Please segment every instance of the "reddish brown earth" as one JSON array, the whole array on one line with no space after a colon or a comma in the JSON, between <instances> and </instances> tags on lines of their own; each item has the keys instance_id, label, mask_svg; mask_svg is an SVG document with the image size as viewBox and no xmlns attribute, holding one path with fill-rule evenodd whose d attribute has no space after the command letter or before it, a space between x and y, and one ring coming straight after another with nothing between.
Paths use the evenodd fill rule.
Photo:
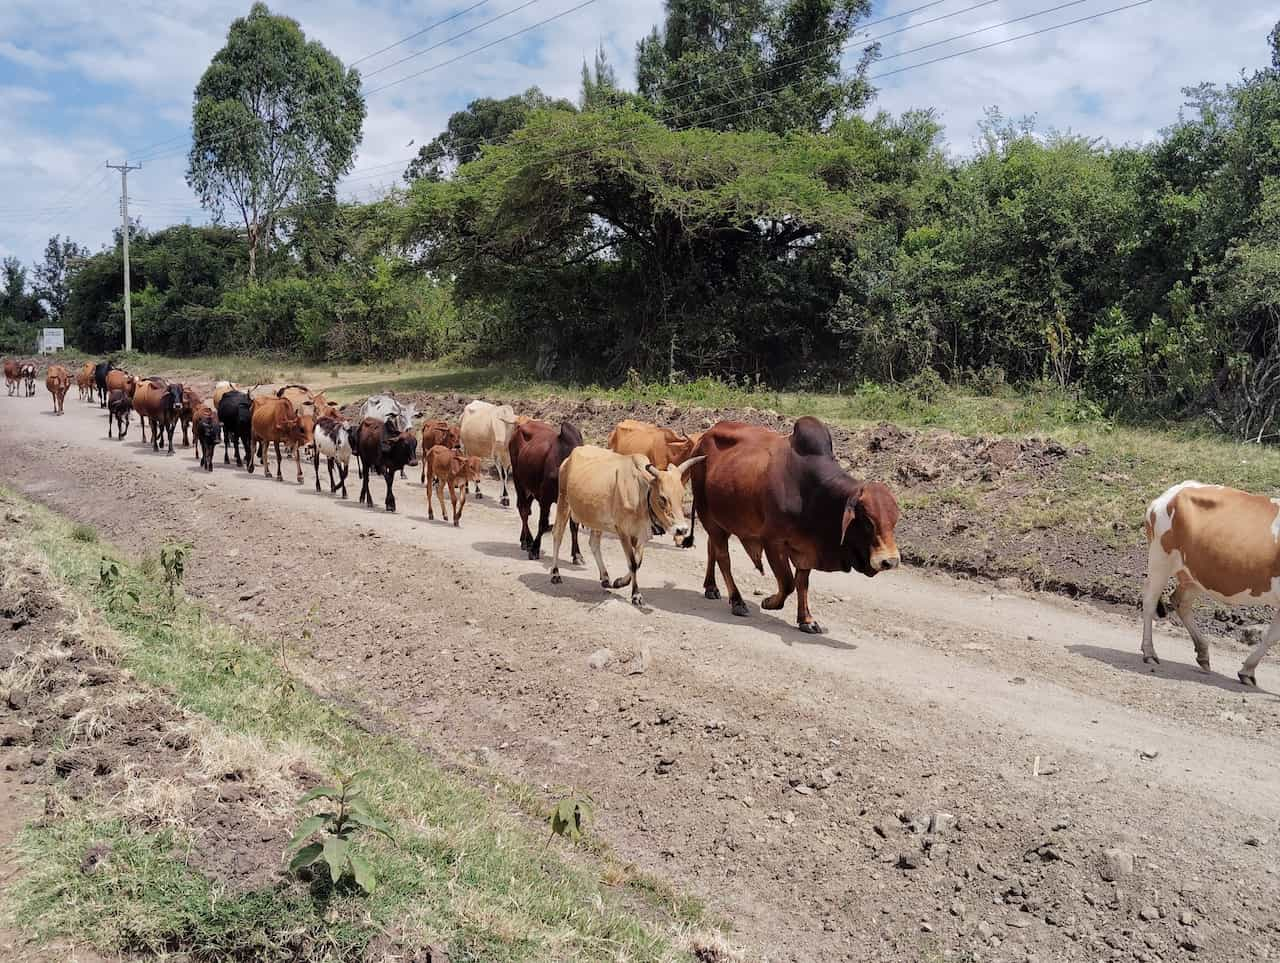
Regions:
<instances>
[{"instance_id":1,"label":"reddish brown earth","mask_svg":"<svg viewBox=\"0 0 1280 963\"><path fill-rule=\"evenodd\" d=\"M826 574L814 579L815 613L832 631L815 639L793 629L794 609L737 619L701 594L703 553L652 544L639 577L650 608L639 611L597 585L594 570L565 567L565 585L551 586L547 559L532 563L518 550L516 513L496 506L496 484L469 506L461 529L427 520L420 486L399 481L397 516L222 466L202 474L189 449L169 458L129 440L108 442L99 409L77 403L56 420L25 399L0 398L1 481L80 520L139 555L172 538L194 541L187 588L224 616L267 633L294 633L310 605L318 609L307 670L383 709L434 754L475 761L535 786L576 785L598 800L597 834L623 857L709 900L733 925L751 960L797 960L1235 960L1280 958L1280 774L1272 762L1280 739L1280 665L1273 656L1259 669L1259 690L1244 690L1233 678L1244 649L1222 642L1211 676L1196 672L1186 637L1166 628L1156 639L1165 665L1144 667L1137 653L1140 629L1130 614L908 570L872 579ZM734 554L744 592L756 600L773 586ZM1028 459L1070 457L1032 447Z\"/></svg>"}]
</instances>

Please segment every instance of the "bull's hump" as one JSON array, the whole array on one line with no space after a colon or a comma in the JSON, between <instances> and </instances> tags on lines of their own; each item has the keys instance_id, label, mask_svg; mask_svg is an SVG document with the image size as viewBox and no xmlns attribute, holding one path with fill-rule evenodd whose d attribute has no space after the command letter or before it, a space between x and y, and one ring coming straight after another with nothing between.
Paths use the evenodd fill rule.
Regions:
<instances>
[{"instance_id":1,"label":"bull's hump","mask_svg":"<svg viewBox=\"0 0 1280 963\"><path fill-rule=\"evenodd\" d=\"M834 458L833 443L829 429L821 420L811 416L804 416L796 420L790 439L791 448L797 455L822 455Z\"/></svg>"}]
</instances>

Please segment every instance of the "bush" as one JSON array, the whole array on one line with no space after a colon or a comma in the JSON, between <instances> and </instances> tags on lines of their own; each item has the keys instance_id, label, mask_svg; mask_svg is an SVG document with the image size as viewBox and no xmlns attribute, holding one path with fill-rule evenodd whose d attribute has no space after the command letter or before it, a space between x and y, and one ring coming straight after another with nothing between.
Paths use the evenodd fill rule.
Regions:
<instances>
[{"instance_id":1,"label":"bush","mask_svg":"<svg viewBox=\"0 0 1280 963\"><path fill-rule=\"evenodd\" d=\"M925 367L904 384L903 388L909 396L919 401L929 404L936 402L946 393L947 387L940 375L932 367Z\"/></svg>"},{"instance_id":2,"label":"bush","mask_svg":"<svg viewBox=\"0 0 1280 963\"><path fill-rule=\"evenodd\" d=\"M1083 352L1085 385L1091 396L1111 410L1119 410L1130 404L1145 391L1146 369L1147 362L1142 337L1135 331L1131 322L1122 310L1113 307L1107 313L1103 321L1096 325L1090 333Z\"/></svg>"}]
</instances>

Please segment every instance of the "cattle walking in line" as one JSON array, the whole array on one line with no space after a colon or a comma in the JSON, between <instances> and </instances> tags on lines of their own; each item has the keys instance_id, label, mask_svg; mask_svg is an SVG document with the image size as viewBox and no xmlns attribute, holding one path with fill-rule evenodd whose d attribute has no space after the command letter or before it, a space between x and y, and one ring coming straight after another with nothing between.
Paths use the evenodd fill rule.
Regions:
<instances>
[{"instance_id":1,"label":"cattle walking in line","mask_svg":"<svg viewBox=\"0 0 1280 963\"><path fill-rule=\"evenodd\" d=\"M400 429L400 420L393 416L380 421L376 418L365 418L358 427L356 448L360 457L362 487L359 500L363 504L373 505L370 489L370 479L375 472L382 475L386 484L385 508L389 512L396 512L396 504L393 491L395 475L407 466L416 466L418 440L410 429Z\"/></svg>"},{"instance_id":2,"label":"cattle walking in line","mask_svg":"<svg viewBox=\"0 0 1280 963\"><path fill-rule=\"evenodd\" d=\"M690 435L679 434L671 429L632 419L625 419L616 425L609 437L607 445L609 449L622 454L642 454L659 469L664 469L672 465L679 465L689 458L701 437L701 432Z\"/></svg>"},{"instance_id":3,"label":"cattle walking in line","mask_svg":"<svg viewBox=\"0 0 1280 963\"><path fill-rule=\"evenodd\" d=\"M507 479L511 469L509 441L517 423L517 418L510 404L496 405L480 400L474 400L467 405L462 414L459 428L461 445L466 454L479 457L483 460L492 459L496 465L502 485L500 505L509 506ZM475 484L475 495L478 499L483 497L477 480Z\"/></svg>"},{"instance_id":4,"label":"cattle walking in line","mask_svg":"<svg viewBox=\"0 0 1280 963\"><path fill-rule=\"evenodd\" d=\"M112 432L113 422L117 430L117 436L119 440L123 440L127 434L133 409L133 402L131 394L122 389L116 389L111 391L108 397L108 439L112 438Z\"/></svg>"},{"instance_id":5,"label":"cattle walking in line","mask_svg":"<svg viewBox=\"0 0 1280 963\"><path fill-rule=\"evenodd\" d=\"M432 497L433 488L439 498L441 519L449 522L450 516L446 512L444 500L444 489L448 488L453 513L452 522L455 527L459 526L461 516L467 500L468 482L478 479L481 471L480 459L475 456L467 456L451 447L435 444L422 458L426 472L425 493L429 519L434 520ZM460 486L462 495L457 494Z\"/></svg>"},{"instance_id":6,"label":"cattle walking in line","mask_svg":"<svg viewBox=\"0 0 1280 963\"><path fill-rule=\"evenodd\" d=\"M891 491L880 482L858 481L846 474L835 460L830 432L820 420L808 416L797 419L790 436L740 422L720 422L704 434L694 452L706 461L691 474L695 517L701 517L709 545L703 593L708 600L720 598L715 575L717 565L724 579L733 615L747 616L747 607L732 577L728 541L736 535L758 570L763 572L762 555L767 559L777 582L777 592L760 603L764 610L780 610L793 590L797 593L797 624L801 631L817 634L824 630L812 616L809 604L810 571L856 571L869 577L899 566L900 558L894 535L900 509Z\"/></svg>"},{"instance_id":7,"label":"cattle walking in line","mask_svg":"<svg viewBox=\"0 0 1280 963\"><path fill-rule=\"evenodd\" d=\"M326 459L329 477L331 494L340 489L342 498L348 498L346 483L352 451L349 427L341 418L330 415L324 415L317 420L313 433L315 480L315 491L320 492L319 464L321 456ZM339 470L339 478L336 484L334 478L335 461Z\"/></svg>"},{"instance_id":8,"label":"cattle walking in line","mask_svg":"<svg viewBox=\"0 0 1280 963\"><path fill-rule=\"evenodd\" d=\"M252 401L252 445L257 447L265 477L271 477L268 458L268 445L274 445L277 461L277 478L282 480L282 465L281 444L293 446L297 471L297 483L302 484L301 448L306 443L308 432L292 403L288 399L270 396L262 396ZM247 462L248 472L252 473L254 469L254 450L251 446Z\"/></svg>"},{"instance_id":9,"label":"cattle walking in line","mask_svg":"<svg viewBox=\"0 0 1280 963\"><path fill-rule=\"evenodd\" d=\"M107 405L107 399L109 388L107 381L108 373L117 369L115 365L109 361L101 361L95 367L95 386L97 390L100 407L105 409Z\"/></svg>"},{"instance_id":10,"label":"cattle walking in line","mask_svg":"<svg viewBox=\"0 0 1280 963\"><path fill-rule=\"evenodd\" d=\"M77 373L75 378L80 402L93 401L94 383L94 372L95 366L93 362L85 362Z\"/></svg>"},{"instance_id":11,"label":"cattle walking in line","mask_svg":"<svg viewBox=\"0 0 1280 963\"><path fill-rule=\"evenodd\" d=\"M223 392L216 405L217 414L223 430L224 464L230 464L230 455L234 447L236 467L242 467L241 447L243 446L245 460L249 460L252 440L252 404L246 392L236 390Z\"/></svg>"},{"instance_id":12,"label":"cattle walking in line","mask_svg":"<svg viewBox=\"0 0 1280 963\"><path fill-rule=\"evenodd\" d=\"M443 420L428 420L423 422L421 429L420 452L428 452L438 444L450 449L459 448L461 443L458 428ZM426 485L426 459L422 458L421 482Z\"/></svg>"},{"instance_id":13,"label":"cattle walking in line","mask_svg":"<svg viewBox=\"0 0 1280 963\"><path fill-rule=\"evenodd\" d=\"M12 397L17 392L21 385L22 376L21 373L21 364L16 360L10 359L6 359L3 367L6 386L8 396Z\"/></svg>"},{"instance_id":14,"label":"cattle walking in line","mask_svg":"<svg viewBox=\"0 0 1280 963\"><path fill-rule=\"evenodd\" d=\"M54 414L61 416L64 412L65 397L69 390L72 382L71 374L65 366L55 364L49 366L46 372L46 387L53 399L54 409Z\"/></svg>"},{"instance_id":15,"label":"cattle walking in line","mask_svg":"<svg viewBox=\"0 0 1280 963\"><path fill-rule=\"evenodd\" d=\"M688 534L690 525L683 510L684 475L703 461L702 457L691 458L682 465L659 470L640 455L621 455L606 449L585 445L574 448L559 470L559 493L553 535L552 583L561 583L558 565L564 533L571 520L591 530L589 544L595 558L602 588L619 588L631 584L631 602L639 607L644 601L638 585L638 573L649 538L671 529L676 544L681 544ZM601 549L602 532L616 533L628 562L628 574L610 582Z\"/></svg>"},{"instance_id":16,"label":"cattle walking in line","mask_svg":"<svg viewBox=\"0 0 1280 963\"><path fill-rule=\"evenodd\" d=\"M21 370L21 374L25 387L26 397L35 397L35 384L37 372L36 364L28 362L23 364Z\"/></svg>"},{"instance_id":17,"label":"cattle walking in line","mask_svg":"<svg viewBox=\"0 0 1280 963\"><path fill-rule=\"evenodd\" d=\"M1210 647L1194 621L1194 601L1203 595L1227 605L1263 605L1280 608L1280 500L1220 486L1187 481L1168 489L1147 508L1144 527L1148 545L1148 570L1143 602L1142 656L1145 662L1160 663L1153 644L1153 617L1169 614L1162 597L1170 577L1177 584L1170 598L1171 608L1192 639L1199 667L1207 673L1210 669ZM1280 637L1280 615L1276 616L1261 640L1248 655L1237 675L1242 684L1256 686L1256 667Z\"/></svg>"},{"instance_id":18,"label":"cattle walking in line","mask_svg":"<svg viewBox=\"0 0 1280 963\"><path fill-rule=\"evenodd\" d=\"M178 423L183 402L183 385L175 383L169 383L162 377L150 377L137 382L132 405L139 417L142 440L146 442L146 428L149 422L151 428L153 451L160 451L167 441L168 454L173 454L173 436Z\"/></svg>"},{"instance_id":19,"label":"cattle walking in line","mask_svg":"<svg viewBox=\"0 0 1280 963\"><path fill-rule=\"evenodd\" d=\"M572 451L583 444L581 433L572 423L564 422L558 429L543 421L529 420L515 428L508 445L518 512L521 518L520 547L526 550L531 561L540 558L541 537L552 529L549 520L552 506L558 502L560 466ZM579 546L577 522L570 520L572 564L581 564L583 560ZM540 504L540 515L536 535L530 531L528 520L535 500Z\"/></svg>"}]
</instances>

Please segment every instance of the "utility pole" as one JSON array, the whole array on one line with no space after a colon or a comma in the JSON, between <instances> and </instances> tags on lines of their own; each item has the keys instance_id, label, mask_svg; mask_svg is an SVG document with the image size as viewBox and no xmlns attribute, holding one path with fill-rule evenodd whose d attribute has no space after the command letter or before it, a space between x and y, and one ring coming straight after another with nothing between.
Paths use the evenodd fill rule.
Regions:
<instances>
[{"instance_id":1,"label":"utility pole","mask_svg":"<svg viewBox=\"0 0 1280 963\"><path fill-rule=\"evenodd\" d=\"M130 171L141 169L141 165L129 165L127 161L122 164L106 163L106 167L120 171L122 183L121 204L122 222L123 276L125 325L125 351L132 351L131 304L129 254L129 233L127 176Z\"/></svg>"}]
</instances>

